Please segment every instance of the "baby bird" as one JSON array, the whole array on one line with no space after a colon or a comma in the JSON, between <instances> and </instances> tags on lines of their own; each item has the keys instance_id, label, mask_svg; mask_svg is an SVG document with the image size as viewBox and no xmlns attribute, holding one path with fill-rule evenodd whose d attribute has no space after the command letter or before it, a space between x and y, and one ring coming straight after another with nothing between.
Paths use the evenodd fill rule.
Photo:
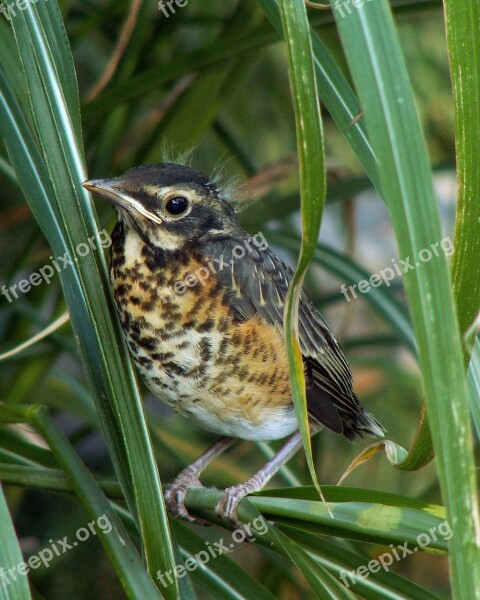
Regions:
<instances>
[{"instance_id":1,"label":"baby bird","mask_svg":"<svg viewBox=\"0 0 480 600\"><path fill-rule=\"evenodd\" d=\"M207 177L186 166L172 163L161 163L133 168L119 178L85 181L84 187L112 202L117 210L118 221L112 234L110 273L115 302L133 360L150 390L175 410L222 437L190 466L183 470L165 492L166 505L176 516L192 521L202 521L186 511L185 498L187 488L201 486L199 478L203 469L236 439L267 441L291 436L279 452L248 481L228 488L216 506L216 513L235 522L238 504L245 495L261 489L278 470L302 445L291 394L287 354L283 333L283 311L287 291L293 275L293 271L272 252L262 234L250 235L243 230L222 191ZM382 436L382 426L362 408L352 389L352 375L343 353L322 316L302 291L299 309L298 331L307 384L307 401L312 434L324 426L352 440L363 433Z\"/></svg>"}]
</instances>

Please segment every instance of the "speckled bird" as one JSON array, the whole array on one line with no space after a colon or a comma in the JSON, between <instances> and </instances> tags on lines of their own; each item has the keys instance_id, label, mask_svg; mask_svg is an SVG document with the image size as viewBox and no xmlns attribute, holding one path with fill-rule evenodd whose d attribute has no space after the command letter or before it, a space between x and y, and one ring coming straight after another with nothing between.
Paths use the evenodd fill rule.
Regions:
<instances>
[{"instance_id":1,"label":"speckled bird","mask_svg":"<svg viewBox=\"0 0 480 600\"><path fill-rule=\"evenodd\" d=\"M215 508L219 515L234 522L239 501L247 494L260 489L302 445L291 394L287 354L283 333L283 312L286 295L293 271L272 252L262 234L250 235L243 230L230 203L221 188L209 178L186 166L172 163L161 163L133 168L118 178L86 181L83 186L112 202L117 210L118 221L112 234L110 273L116 306L132 357L148 388L176 411L222 437L190 466L183 470L165 492L166 504L176 516L193 521L202 521L186 510L184 501L187 488L201 485L199 477L203 469L236 439L266 441L291 436L279 452L248 481L228 488ZM300 300L298 331L307 384L307 401L313 434L324 426L352 440L363 433L382 436L382 427L360 404L352 389L352 375L343 353L322 316L303 292Z\"/></svg>"}]
</instances>

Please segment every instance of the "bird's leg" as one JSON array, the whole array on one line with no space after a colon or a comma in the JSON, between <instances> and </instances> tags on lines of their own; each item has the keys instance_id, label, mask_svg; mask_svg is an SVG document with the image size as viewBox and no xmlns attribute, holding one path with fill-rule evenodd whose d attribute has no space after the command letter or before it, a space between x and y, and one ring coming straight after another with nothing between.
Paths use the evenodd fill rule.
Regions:
<instances>
[{"instance_id":1,"label":"bird's leg","mask_svg":"<svg viewBox=\"0 0 480 600\"><path fill-rule=\"evenodd\" d=\"M207 450L189 466L182 470L172 483L165 489L164 496L166 504L173 515L182 519L199 524L210 524L201 518L190 515L185 506L185 497L188 489L194 487L204 487L199 479L199 476L212 460L220 454L232 444L236 439L228 437L221 437Z\"/></svg>"},{"instance_id":2,"label":"bird's leg","mask_svg":"<svg viewBox=\"0 0 480 600\"><path fill-rule=\"evenodd\" d=\"M217 515L229 521L236 526L239 526L236 515L239 502L247 495L260 490L277 472L302 446L302 440L300 431L296 431L288 440L284 445L255 475L245 482L227 488L215 507L215 511ZM312 436L321 429L321 425L315 422L310 422L310 432Z\"/></svg>"}]
</instances>

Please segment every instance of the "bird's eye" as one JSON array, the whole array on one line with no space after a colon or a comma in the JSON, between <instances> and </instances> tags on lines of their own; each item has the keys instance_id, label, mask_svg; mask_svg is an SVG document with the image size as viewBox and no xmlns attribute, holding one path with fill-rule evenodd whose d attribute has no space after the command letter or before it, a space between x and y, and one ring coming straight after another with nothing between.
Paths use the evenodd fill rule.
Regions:
<instances>
[{"instance_id":1,"label":"bird's eye","mask_svg":"<svg viewBox=\"0 0 480 600\"><path fill-rule=\"evenodd\" d=\"M189 202L187 198L182 196L176 196L167 201L165 207L169 214L177 216L183 214L187 209L189 205Z\"/></svg>"}]
</instances>

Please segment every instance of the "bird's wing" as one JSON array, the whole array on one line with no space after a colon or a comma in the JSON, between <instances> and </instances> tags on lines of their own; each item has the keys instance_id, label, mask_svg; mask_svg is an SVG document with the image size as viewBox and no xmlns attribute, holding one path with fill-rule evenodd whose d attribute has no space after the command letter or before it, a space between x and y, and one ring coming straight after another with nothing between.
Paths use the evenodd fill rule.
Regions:
<instances>
[{"instance_id":1,"label":"bird's wing","mask_svg":"<svg viewBox=\"0 0 480 600\"><path fill-rule=\"evenodd\" d=\"M350 369L338 344L321 315L302 290L299 307L298 333L301 351L305 360L307 384L307 401L310 414L335 432L342 433L353 438L357 430L381 433L377 423L362 408L352 390L353 381ZM269 249L263 236L261 245L257 236L248 236L235 239L224 238L206 245L205 252L215 258L219 267L218 278L232 293L231 303L235 313L245 320L257 314L266 322L283 327L283 311L288 288L293 276L293 271Z\"/></svg>"}]
</instances>

